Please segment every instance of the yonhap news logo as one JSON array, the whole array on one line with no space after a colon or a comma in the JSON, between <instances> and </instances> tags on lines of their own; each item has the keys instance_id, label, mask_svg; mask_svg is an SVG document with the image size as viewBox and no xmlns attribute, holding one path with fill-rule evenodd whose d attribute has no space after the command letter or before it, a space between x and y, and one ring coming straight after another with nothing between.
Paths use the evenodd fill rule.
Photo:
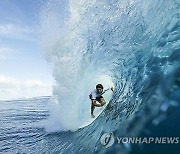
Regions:
<instances>
[{"instance_id":1,"label":"yonhap news logo","mask_svg":"<svg viewBox=\"0 0 180 154\"><path fill-rule=\"evenodd\" d=\"M179 144L180 142L180 137L117 137L115 138L112 132L110 133L105 133L101 136L100 141L103 147L106 148L107 148L113 145L115 143L113 142L120 144L127 144L125 143L134 144L148 144L152 143L159 144Z\"/></svg>"},{"instance_id":2,"label":"yonhap news logo","mask_svg":"<svg viewBox=\"0 0 180 154\"><path fill-rule=\"evenodd\" d=\"M100 141L103 147L107 148L113 145L115 140L113 133L106 133L101 136Z\"/></svg>"}]
</instances>

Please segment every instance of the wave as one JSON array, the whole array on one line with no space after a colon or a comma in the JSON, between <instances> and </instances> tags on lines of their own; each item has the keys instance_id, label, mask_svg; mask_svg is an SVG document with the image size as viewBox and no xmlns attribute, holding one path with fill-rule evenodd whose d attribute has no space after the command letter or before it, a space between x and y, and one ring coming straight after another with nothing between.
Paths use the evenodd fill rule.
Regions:
<instances>
[{"instance_id":1,"label":"wave","mask_svg":"<svg viewBox=\"0 0 180 154\"><path fill-rule=\"evenodd\" d=\"M177 99L171 97L172 94L176 92L179 87L180 66L179 63L180 58L179 49L180 28L179 15L179 6L178 1L165 0L134 0L122 1L118 0L86 1L81 0L79 1L58 1L48 2L42 9L41 16L42 22L44 51L45 51L47 60L53 64L54 68L54 77L56 81L53 92L55 100L52 104L52 112L46 126L47 131L66 131L68 130L75 131L75 140L66 148L63 149L63 153L70 149L81 152L86 151L94 152L99 150L99 139L103 132L110 132L114 131L115 134L121 136L137 135L143 128L145 123L159 114L163 107L176 106ZM90 115L90 103L88 99L88 95L97 83L101 83L107 86L112 84L116 89L111 99L111 103L106 109L92 124L85 128L78 130L79 125ZM55 151L62 150L59 145Z\"/></svg>"}]
</instances>

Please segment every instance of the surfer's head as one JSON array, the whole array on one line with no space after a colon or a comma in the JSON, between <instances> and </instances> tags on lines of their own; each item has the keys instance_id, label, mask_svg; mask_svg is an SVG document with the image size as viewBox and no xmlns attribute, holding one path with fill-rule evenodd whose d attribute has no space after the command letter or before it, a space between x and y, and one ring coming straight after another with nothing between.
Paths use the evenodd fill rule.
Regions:
<instances>
[{"instance_id":1,"label":"surfer's head","mask_svg":"<svg viewBox=\"0 0 180 154\"><path fill-rule=\"evenodd\" d=\"M97 84L96 87L98 93L102 93L103 92L103 88L102 84Z\"/></svg>"}]
</instances>

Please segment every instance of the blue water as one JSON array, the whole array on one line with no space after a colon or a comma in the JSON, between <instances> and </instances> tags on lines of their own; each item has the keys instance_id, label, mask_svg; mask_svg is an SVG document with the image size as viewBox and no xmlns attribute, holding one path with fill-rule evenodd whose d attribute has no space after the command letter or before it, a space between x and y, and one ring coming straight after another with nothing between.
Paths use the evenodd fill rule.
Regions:
<instances>
[{"instance_id":1,"label":"blue water","mask_svg":"<svg viewBox=\"0 0 180 154\"><path fill-rule=\"evenodd\" d=\"M45 119L49 116L49 113L50 97L38 97L40 98L35 98L26 100L22 100L2 101L0 103L0 139L0 153L38 153L52 153L52 152L57 146L63 142L66 143L67 140L68 142L68 136L72 136L70 132L64 132L60 133L48 134L43 127L40 127L39 122Z\"/></svg>"},{"instance_id":2,"label":"blue water","mask_svg":"<svg viewBox=\"0 0 180 154\"><path fill-rule=\"evenodd\" d=\"M172 148L176 154L178 150L178 145L171 145L166 148L160 145L152 146L126 145L115 143L110 148L105 148L101 145L100 140L102 134L113 132L114 136L119 137L123 136L127 137L132 136L180 136L179 131L179 124L180 82L180 34L179 7L180 5L178 0L151 0L147 1L143 0L130 0L124 1L120 0L84 1L69 1L65 10L66 16L57 12L63 8L60 1L48 2L43 8L41 14L42 26L43 34L42 38L46 57L48 61L52 63L54 67L54 77L56 81L53 91L53 97L45 97L26 100L0 101L0 152L5 153L149 153L155 153L154 149L158 148L157 153L172 153ZM89 115L90 109L88 95L97 82L102 82L114 83L115 91L108 106L100 116L90 125L82 129L77 128Z\"/></svg>"}]
</instances>

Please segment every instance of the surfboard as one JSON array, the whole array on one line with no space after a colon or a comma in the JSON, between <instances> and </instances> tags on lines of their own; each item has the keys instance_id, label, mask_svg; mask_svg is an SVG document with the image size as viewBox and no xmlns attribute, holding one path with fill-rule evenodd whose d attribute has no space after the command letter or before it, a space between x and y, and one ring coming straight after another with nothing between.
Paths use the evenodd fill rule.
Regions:
<instances>
[{"instance_id":1,"label":"surfboard","mask_svg":"<svg viewBox=\"0 0 180 154\"><path fill-rule=\"evenodd\" d=\"M106 92L103 96L106 102L106 104L104 106L100 107L96 107L94 111L95 118L92 118L90 114L89 117L89 118L85 120L79 128L83 128L91 124L94 120L98 118L98 117L105 109L109 103L112 95L112 91L110 90ZM91 103L90 101L89 103Z\"/></svg>"}]
</instances>

